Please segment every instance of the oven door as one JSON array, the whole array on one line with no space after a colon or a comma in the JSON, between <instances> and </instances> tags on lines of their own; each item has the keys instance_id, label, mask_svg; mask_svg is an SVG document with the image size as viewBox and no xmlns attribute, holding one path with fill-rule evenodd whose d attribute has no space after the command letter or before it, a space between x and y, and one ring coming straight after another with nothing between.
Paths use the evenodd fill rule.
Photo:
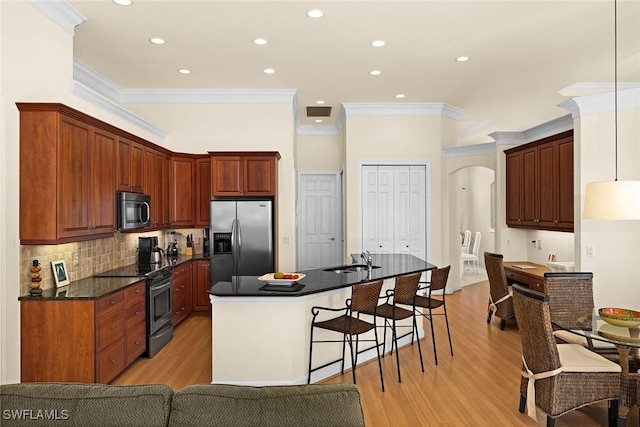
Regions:
<instances>
[{"instance_id":1,"label":"oven door","mask_svg":"<svg viewBox=\"0 0 640 427\"><path fill-rule=\"evenodd\" d=\"M148 287L148 309L147 313L148 325L147 331L148 335L152 335L166 325L171 323L173 311L172 306L172 283L171 276L166 277L158 280L152 280Z\"/></svg>"}]
</instances>

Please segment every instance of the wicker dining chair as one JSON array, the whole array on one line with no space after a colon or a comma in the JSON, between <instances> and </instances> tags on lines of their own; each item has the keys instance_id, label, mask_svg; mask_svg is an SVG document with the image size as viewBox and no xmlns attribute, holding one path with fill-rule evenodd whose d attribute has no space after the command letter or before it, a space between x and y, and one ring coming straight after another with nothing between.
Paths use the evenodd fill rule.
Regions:
<instances>
[{"instance_id":1,"label":"wicker dining chair","mask_svg":"<svg viewBox=\"0 0 640 427\"><path fill-rule=\"evenodd\" d=\"M536 420L536 407L542 410L547 416L547 427L553 427L556 418L575 409L600 401L608 401L608 418L610 426L616 426L617 419L621 369L619 365L577 344L556 344L551 324L548 296L520 285L513 284L513 302L522 343L522 355L523 367L520 391L520 399L519 412L524 413L526 409L529 416Z\"/></svg>"},{"instance_id":2,"label":"wicker dining chair","mask_svg":"<svg viewBox=\"0 0 640 427\"><path fill-rule=\"evenodd\" d=\"M366 309L361 312L371 314L385 319L384 326L384 331L383 348L386 348L386 330L388 325L391 329L392 333L392 337L390 354L392 354L395 345L396 355L396 361L398 377L398 382L401 382L401 376L398 346L398 341L401 337L398 336L398 326L396 322L414 316L415 305L411 304L410 310L397 306L402 301L410 301L414 299L417 293L420 279L422 272L410 274L396 277L394 288L386 291L385 296L380 297L386 301L374 309ZM419 339L417 343L422 372L424 372L424 367ZM411 335L413 336L414 330L417 332L415 321L411 324Z\"/></svg>"},{"instance_id":3,"label":"wicker dining chair","mask_svg":"<svg viewBox=\"0 0 640 427\"><path fill-rule=\"evenodd\" d=\"M344 374L344 363L346 344L349 344L353 383L356 384L356 370L358 354L369 349L358 351L359 341L368 342L374 341L378 361L382 391L385 391L381 360L380 345L376 325L377 306L383 282L381 279L377 281L353 285L351 298L347 299L344 307L338 308L313 306L311 310L313 316L311 324L309 357L308 384L311 380L311 373L337 362L333 361L312 369L312 352L314 343L331 343L342 342L341 374ZM313 340L314 328L332 331L342 334L342 340ZM320 321L316 319L321 312L343 312L337 317ZM359 336L373 329L375 340L359 339ZM373 323L360 319L360 313L366 313L373 316Z\"/></svg>"},{"instance_id":4,"label":"wicker dining chair","mask_svg":"<svg viewBox=\"0 0 640 427\"><path fill-rule=\"evenodd\" d=\"M451 355L453 356L453 350L446 306L446 287L450 270L450 266L434 269L430 271L430 282L419 282L426 285L418 287L418 294L411 298L404 299L395 298L396 302L400 304L414 306L414 327L417 332L417 317L421 316L429 320L430 324L435 364L438 364L436 345L433 321L434 316L444 316L449 342ZM442 291L441 298L436 298L433 293ZM442 307L442 312L435 313L433 312ZM426 295L422 295L422 291L426 291Z\"/></svg>"},{"instance_id":5,"label":"wicker dining chair","mask_svg":"<svg viewBox=\"0 0 640 427\"><path fill-rule=\"evenodd\" d=\"M551 321L575 330L592 330L594 308L593 289L593 274L589 272L561 272L559 273L544 273L544 286L545 292L549 297L549 304ZM554 334L559 343L569 343L582 345L595 352L612 354L617 355L617 350L613 344L591 339L554 326Z\"/></svg>"},{"instance_id":6,"label":"wicker dining chair","mask_svg":"<svg viewBox=\"0 0 640 427\"><path fill-rule=\"evenodd\" d=\"M515 317L510 289L506 277L503 264L503 255L488 252L484 252L485 266L489 282L490 291L488 307L487 323L490 323L493 315L501 319L500 329L504 331L507 320Z\"/></svg>"}]
</instances>

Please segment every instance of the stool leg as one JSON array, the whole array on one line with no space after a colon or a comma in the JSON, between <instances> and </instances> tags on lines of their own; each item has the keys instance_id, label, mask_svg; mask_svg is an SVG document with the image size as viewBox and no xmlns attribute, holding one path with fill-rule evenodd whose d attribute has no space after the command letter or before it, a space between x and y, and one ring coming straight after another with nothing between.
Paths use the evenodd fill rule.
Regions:
<instances>
[{"instance_id":1,"label":"stool leg","mask_svg":"<svg viewBox=\"0 0 640 427\"><path fill-rule=\"evenodd\" d=\"M312 358L313 338L313 325L312 323L310 334L310 341L309 358L309 362L308 379L307 384L310 384L311 375L312 363Z\"/></svg>"},{"instance_id":2,"label":"stool leg","mask_svg":"<svg viewBox=\"0 0 640 427\"><path fill-rule=\"evenodd\" d=\"M374 325L374 332L374 333L376 345L377 357L379 368L380 377L382 390L383 392L385 391L384 384L382 368L380 350L380 346L378 338L377 329ZM375 317L374 319L374 323L375 325ZM384 348L383 351L384 353Z\"/></svg>"}]
</instances>

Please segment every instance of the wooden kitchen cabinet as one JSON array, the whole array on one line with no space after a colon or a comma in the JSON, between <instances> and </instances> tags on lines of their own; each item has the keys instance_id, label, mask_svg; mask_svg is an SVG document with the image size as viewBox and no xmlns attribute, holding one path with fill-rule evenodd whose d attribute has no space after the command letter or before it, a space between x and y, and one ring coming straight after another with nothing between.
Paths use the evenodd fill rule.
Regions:
<instances>
[{"instance_id":1,"label":"wooden kitchen cabinet","mask_svg":"<svg viewBox=\"0 0 640 427\"><path fill-rule=\"evenodd\" d=\"M211 196L275 196L277 189L277 161L281 158L278 152L209 152L211 159Z\"/></svg>"},{"instance_id":2,"label":"wooden kitchen cabinet","mask_svg":"<svg viewBox=\"0 0 640 427\"><path fill-rule=\"evenodd\" d=\"M188 261L178 265L174 270L172 278L173 296L173 318L172 318L174 326L178 325L183 320L192 312L192 261Z\"/></svg>"},{"instance_id":3,"label":"wooden kitchen cabinet","mask_svg":"<svg viewBox=\"0 0 640 427\"><path fill-rule=\"evenodd\" d=\"M206 157L199 157L195 159L196 175L196 186L195 190L196 200L196 211L195 226L200 227L208 228L210 220L209 217L210 208L209 204L211 197L211 163L210 159L207 155Z\"/></svg>"},{"instance_id":4,"label":"wooden kitchen cabinet","mask_svg":"<svg viewBox=\"0 0 640 427\"><path fill-rule=\"evenodd\" d=\"M93 120L75 110L60 104L39 104L17 103L20 113L20 236L21 244L54 244L109 237L115 232L115 147L118 138L111 130L101 127L101 122Z\"/></svg>"},{"instance_id":5,"label":"wooden kitchen cabinet","mask_svg":"<svg viewBox=\"0 0 640 427\"><path fill-rule=\"evenodd\" d=\"M164 228L170 225L169 212L169 187L170 183L169 172L169 167L170 159L168 155L148 147L145 147L144 154L144 193L150 195L151 201L151 229L157 229Z\"/></svg>"},{"instance_id":6,"label":"wooden kitchen cabinet","mask_svg":"<svg viewBox=\"0 0 640 427\"><path fill-rule=\"evenodd\" d=\"M569 131L504 151L506 155L506 222L510 227L572 232L574 224L573 215L574 198L573 191L573 131Z\"/></svg>"},{"instance_id":7,"label":"wooden kitchen cabinet","mask_svg":"<svg viewBox=\"0 0 640 427\"><path fill-rule=\"evenodd\" d=\"M196 211L196 201L194 196L196 175L195 170L195 159L191 156L171 156L171 176L170 221L172 227L191 227L195 225Z\"/></svg>"},{"instance_id":8,"label":"wooden kitchen cabinet","mask_svg":"<svg viewBox=\"0 0 640 427\"><path fill-rule=\"evenodd\" d=\"M521 261L519 262L504 262L503 264L508 285L517 284L521 284L539 292L545 293L544 280L544 274L550 271L545 266L525 261Z\"/></svg>"},{"instance_id":9,"label":"wooden kitchen cabinet","mask_svg":"<svg viewBox=\"0 0 640 427\"><path fill-rule=\"evenodd\" d=\"M109 383L146 350L146 283L142 281L98 300L84 299L69 300L63 299L24 299L20 300L21 332L21 382L64 382Z\"/></svg>"},{"instance_id":10,"label":"wooden kitchen cabinet","mask_svg":"<svg viewBox=\"0 0 640 427\"><path fill-rule=\"evenodd\" d=\"M120 135L117 146L116 153L117 165L116 163L117 177L117 183L116 187L117 191L142 193L144 184L144 146L134 141Z\"/></svg>"},{"instance_id":11,"label":"wooden kitchen cabinet","mask_svg":"<svg viewBox=\"0 0 640 427\"><path fill-rule=\"evenodd\" d=\"M192 282L193 290L193 312L206 312L211 310L211 306L208 291L211 287L210 278L210 260L195 260L193 263L193 284Z\"/></svg>"}]
</instances>

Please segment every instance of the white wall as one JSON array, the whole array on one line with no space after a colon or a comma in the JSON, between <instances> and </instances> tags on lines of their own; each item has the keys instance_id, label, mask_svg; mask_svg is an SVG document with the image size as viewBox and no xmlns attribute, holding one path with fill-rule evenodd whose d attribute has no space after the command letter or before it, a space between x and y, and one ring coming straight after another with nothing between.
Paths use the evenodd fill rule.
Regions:
<instances>
[{"instance_id":1,"label":"white wall","mask_svg":"<svg viewBox=\"0 0 640 427\"><path fill-rule=\"evenodd\" d=\"M300 172L323 171L339 171L343 165L343 152L342 143L340 135L298 135L296 138L296 169Z\"/></svg>"}]
</instances>

